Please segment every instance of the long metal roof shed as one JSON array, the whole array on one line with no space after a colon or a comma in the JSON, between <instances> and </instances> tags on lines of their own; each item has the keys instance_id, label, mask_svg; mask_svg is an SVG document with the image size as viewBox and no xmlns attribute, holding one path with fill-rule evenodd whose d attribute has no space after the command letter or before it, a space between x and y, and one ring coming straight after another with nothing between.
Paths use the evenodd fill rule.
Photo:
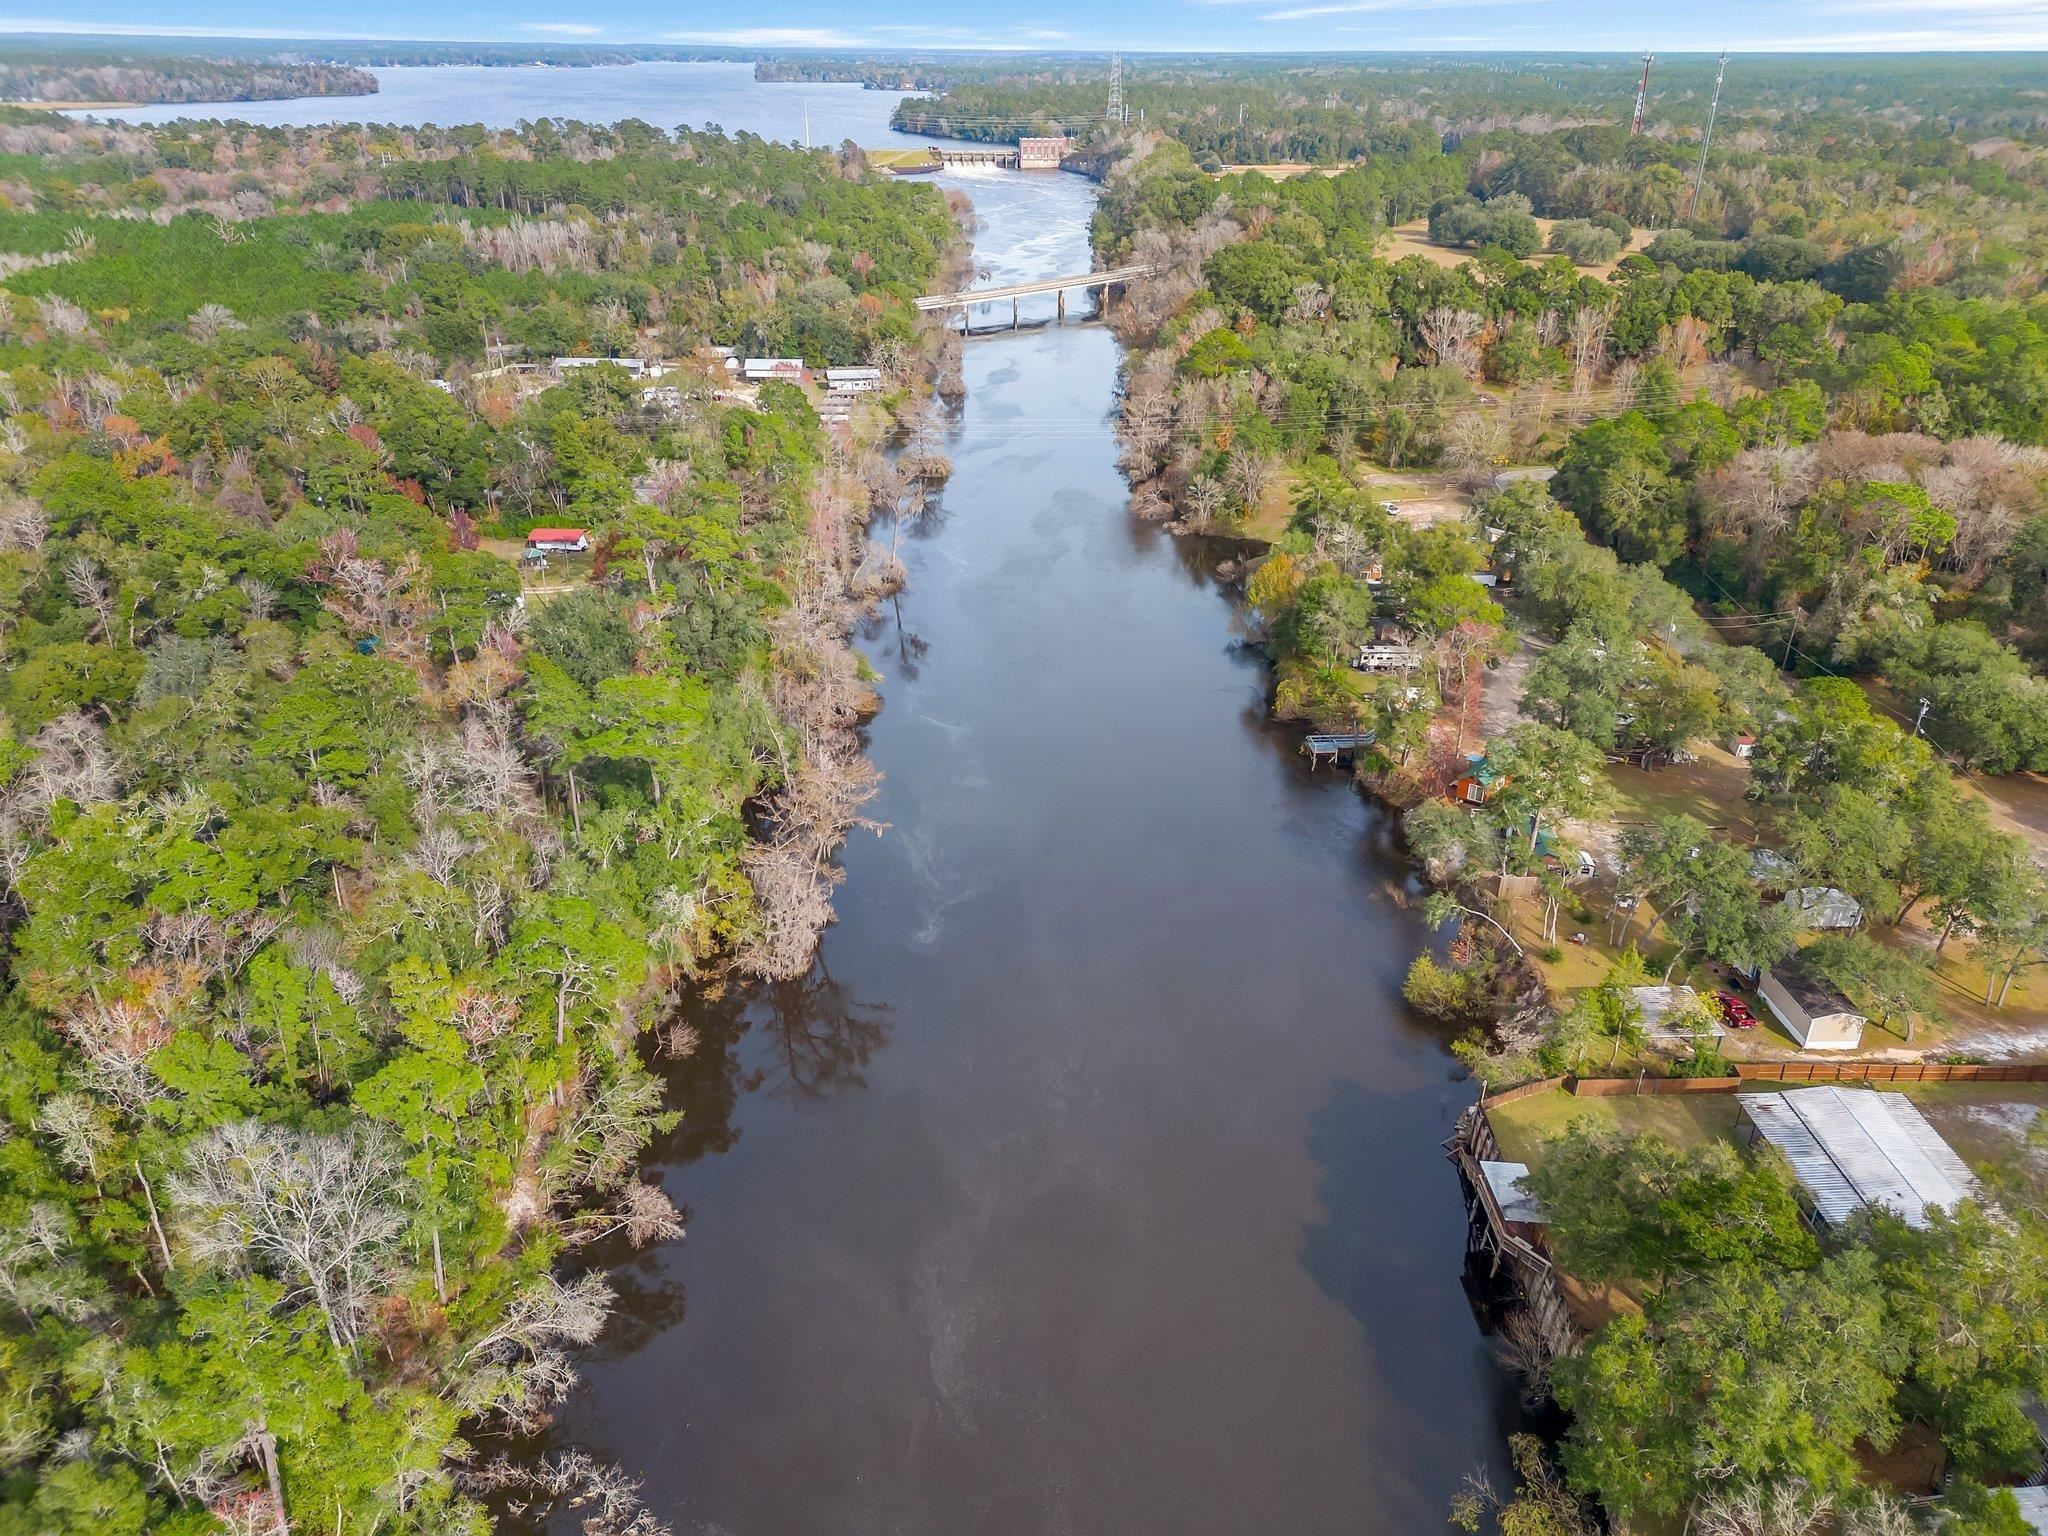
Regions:
<instances>
[{"instance_id":1,"label":"long metal roof shed","mask_svg":"<svg viewBox=\"0 0 2048 1536\"><path fill-rule=\"evenodd\" d=\"M1866 1205L1883 1205L1914 1227L1926 1227L1929 1207L1951 1208L1978 1193L1975 1176L1905 1095L1827 1085L1787 1092L1742 1095L1740 1105L1759 1133L1785 1154L1795 1176L1808 1194L1818 1217L1830 1225L1840 1224Z\"/></svg>"}]
</instances>

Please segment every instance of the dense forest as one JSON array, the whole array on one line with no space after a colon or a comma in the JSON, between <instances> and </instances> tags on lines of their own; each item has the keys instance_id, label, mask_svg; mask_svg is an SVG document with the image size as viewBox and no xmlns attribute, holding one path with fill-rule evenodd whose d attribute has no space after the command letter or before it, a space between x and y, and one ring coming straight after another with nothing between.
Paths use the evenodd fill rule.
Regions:
<instances>
[{"instance_id":1,"label":"dense forest","mask_svg":"<svg viewBox=\"0 0 2048 1536\"><path fill-rule=\"evenodd\" d=\"M368 94L378 90L375 76L360 68L320 62L161 55L93 50L25 50L14 48L0 52L0 100L22 103L167 103L239 101Z\"/></svg>"},{"instance_id":2,"label":"dense forest","mask_svg":"<svg viewBox=\"0 0 2048 1536\"><path fill-rule=\"evenodd\" d=\"M1166 132L1198 159L1234 164L1335 163L1379 157L1378 135L1416 123L1434 129L1450 148L1489 130L1527 136L1627 122L1637 81L1637 62L1613 55L1522 58L1464 55L1126 55L1121 92L1131 126ZM1837 133L1862 146L2006 136L2038 144L2045 115L2035 87L2046 64L2040 55L1994 54L1981 56L1745 57L1729 73L1720 103L1729 148L1743 131L1768 135L1775 150L1810 143L1827 159ZM907 131L996 140L1060 128L1088 138L1106 131L1107 68L1101 59L1023 55L1005 59L965 58L926 67L939 77L933 94L903 101L894 122ZM1696 143L1713 99L1716 65L1710 56L1664 56L1655 65L1641 155ZM896 83L888 64L849 71L876 84ZM1692 162L1679 152L1673 160L1689 173Z\"/></svg>"},{"instance_id":3,"label":"dense forest","mask_svg":"<svg viewBox=\"0 0 2048 1536\"><path fill-rule=\"evenodd\" d=\"M517 134L105 128L16 113L2 126L9 208L0 217L0 927L0 1532L483 1531L488 1500L573 1508L586 1531L654 1531L625 1478L580 1456L513 1463L505 1436L544 1423L611 1304L603 1278L564 1267L586 1242L676 1236L681 1213L635 1174L635 1153L666 1117L643 1035L677 987L801 973L831 909L834 852L873 787L852 729L869 696L845 637L874 582L857 531L869 505L904 488L877 445L883 416L835 438L794 383L734 391L704 342L885 367L894 404L914 407L928 358L905 296L936 276L956 229L932 188L869 176L860 160L711 136L550 122ZM519 568L524 532L571 524L591 549ZM552 356L617 357L667 371L547 367Z\"/></svg>"}]
</instances>

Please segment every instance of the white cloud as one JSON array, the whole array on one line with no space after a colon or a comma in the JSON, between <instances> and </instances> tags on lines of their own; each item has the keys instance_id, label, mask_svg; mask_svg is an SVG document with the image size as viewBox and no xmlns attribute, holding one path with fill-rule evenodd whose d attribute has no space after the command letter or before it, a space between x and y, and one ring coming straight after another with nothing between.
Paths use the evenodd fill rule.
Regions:
<instances>
[{"instance_id":1,"label":"white cloud","mask_svg":"<svg viewBox=\"0 0 2048 1536\"><path fill-rule=\"evenodd\" d=\"M526 32L575 37L593 37L602 35L604 28L593 24L562 22L526 22L518 24L518 29Z\"/></svg>"}]
</instances>

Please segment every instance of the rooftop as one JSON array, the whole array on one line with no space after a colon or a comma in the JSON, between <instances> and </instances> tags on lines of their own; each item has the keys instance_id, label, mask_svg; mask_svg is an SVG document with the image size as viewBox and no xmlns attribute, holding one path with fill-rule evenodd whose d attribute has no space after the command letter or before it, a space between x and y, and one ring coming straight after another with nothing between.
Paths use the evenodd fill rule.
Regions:
<instances>
[{"instance_id":1,"label":"rooftop","mask_svg":"<svg viewBox=\"0 0 2048 1536\"><path fill-rule=\"evenodd\" d=\"M1837 990L1801 966L1796 959L1770 968L1769 973L1812 1019L1839 1014L1860 1014L1858 1010Z\"/></svg>"},{"instance_id":2,"label":"rooftop","mask_svg":"<svg viewBox=\"0 0 2048 1536\"><path fill-rule=\"evenodd\" d=\"M1832 887L1805 887L1788 892L1782 904L1806 927L1820 929L1843 929L1856 927L1862 919L1862 909L1859 903L1845 892Z\"/></svg>"},{"instance_id":3,"label":"rooftop","mask_svg":"<svg viewBox=\"0 0 2048 1536\"><path fill-rule=\"evenodd\" d=\"M1524 1163L1487 1160L1479 1164L1503 1220L1513 1223L1543 1224L1546 1219L1541 1203L1527 1189L1525 1181L1530 1169Z\"/></svg>"},{"instance_id":4,"label":"rooftop","mask_svg":"<svg viewBox=\"0 0 2048 1536\"><path fill-rule=\"evenodd\" d=\"M1932 1207L1951 1208L1978 1193L1975 1176L1905 1095L1827 1085L1788 1092L1742 1095L1740 1105L1759 1133L1783 1152L1822 1220L1837 1225L1868 1205L1886 1207L1914 1227L1925 1227Z\"/></svg>"}]
</instances>

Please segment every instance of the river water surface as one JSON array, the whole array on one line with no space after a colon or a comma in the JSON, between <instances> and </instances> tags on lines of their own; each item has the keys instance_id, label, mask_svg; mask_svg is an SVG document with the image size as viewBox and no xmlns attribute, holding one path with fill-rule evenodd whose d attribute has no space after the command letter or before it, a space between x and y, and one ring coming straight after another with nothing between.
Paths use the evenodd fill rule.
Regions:
<instances>
[{"instance_id":1,"label":"river water surface","mask_svg":"<svg viewBox=\"0 0 2048 1536\"><path fill-rule=\"evenodd\" d=\"M684 1123L652 1151L652 1172L690 1212L690 1237L620 1264L621 1309L553 1439L619 1460L678 1531L712 1533L1102 1533L1439 1533L1449 1492L1498 1449L1513 1408L1459 1289L1463 1221L1440 1143L1472 1090L1453 1080L1441 1041L1404 1015L1398 986L1420 937L1387 821L1334 773L1308 774L1290 733L1265 724L1265 670L1237 645L1202 549L1131 520L1110 429L1119 352L1101 326L1067 325L971 340L950 485L920 527L900 532L910 586L864 636L886 703L870 732L886 835L854 834L835 925L809 982L692 1007L702 1049L672 1076ZM981 211L976 258L995 282L1087 270L1092 186L1076 177L950 174Z\"/></svg>"}]
</instances>

